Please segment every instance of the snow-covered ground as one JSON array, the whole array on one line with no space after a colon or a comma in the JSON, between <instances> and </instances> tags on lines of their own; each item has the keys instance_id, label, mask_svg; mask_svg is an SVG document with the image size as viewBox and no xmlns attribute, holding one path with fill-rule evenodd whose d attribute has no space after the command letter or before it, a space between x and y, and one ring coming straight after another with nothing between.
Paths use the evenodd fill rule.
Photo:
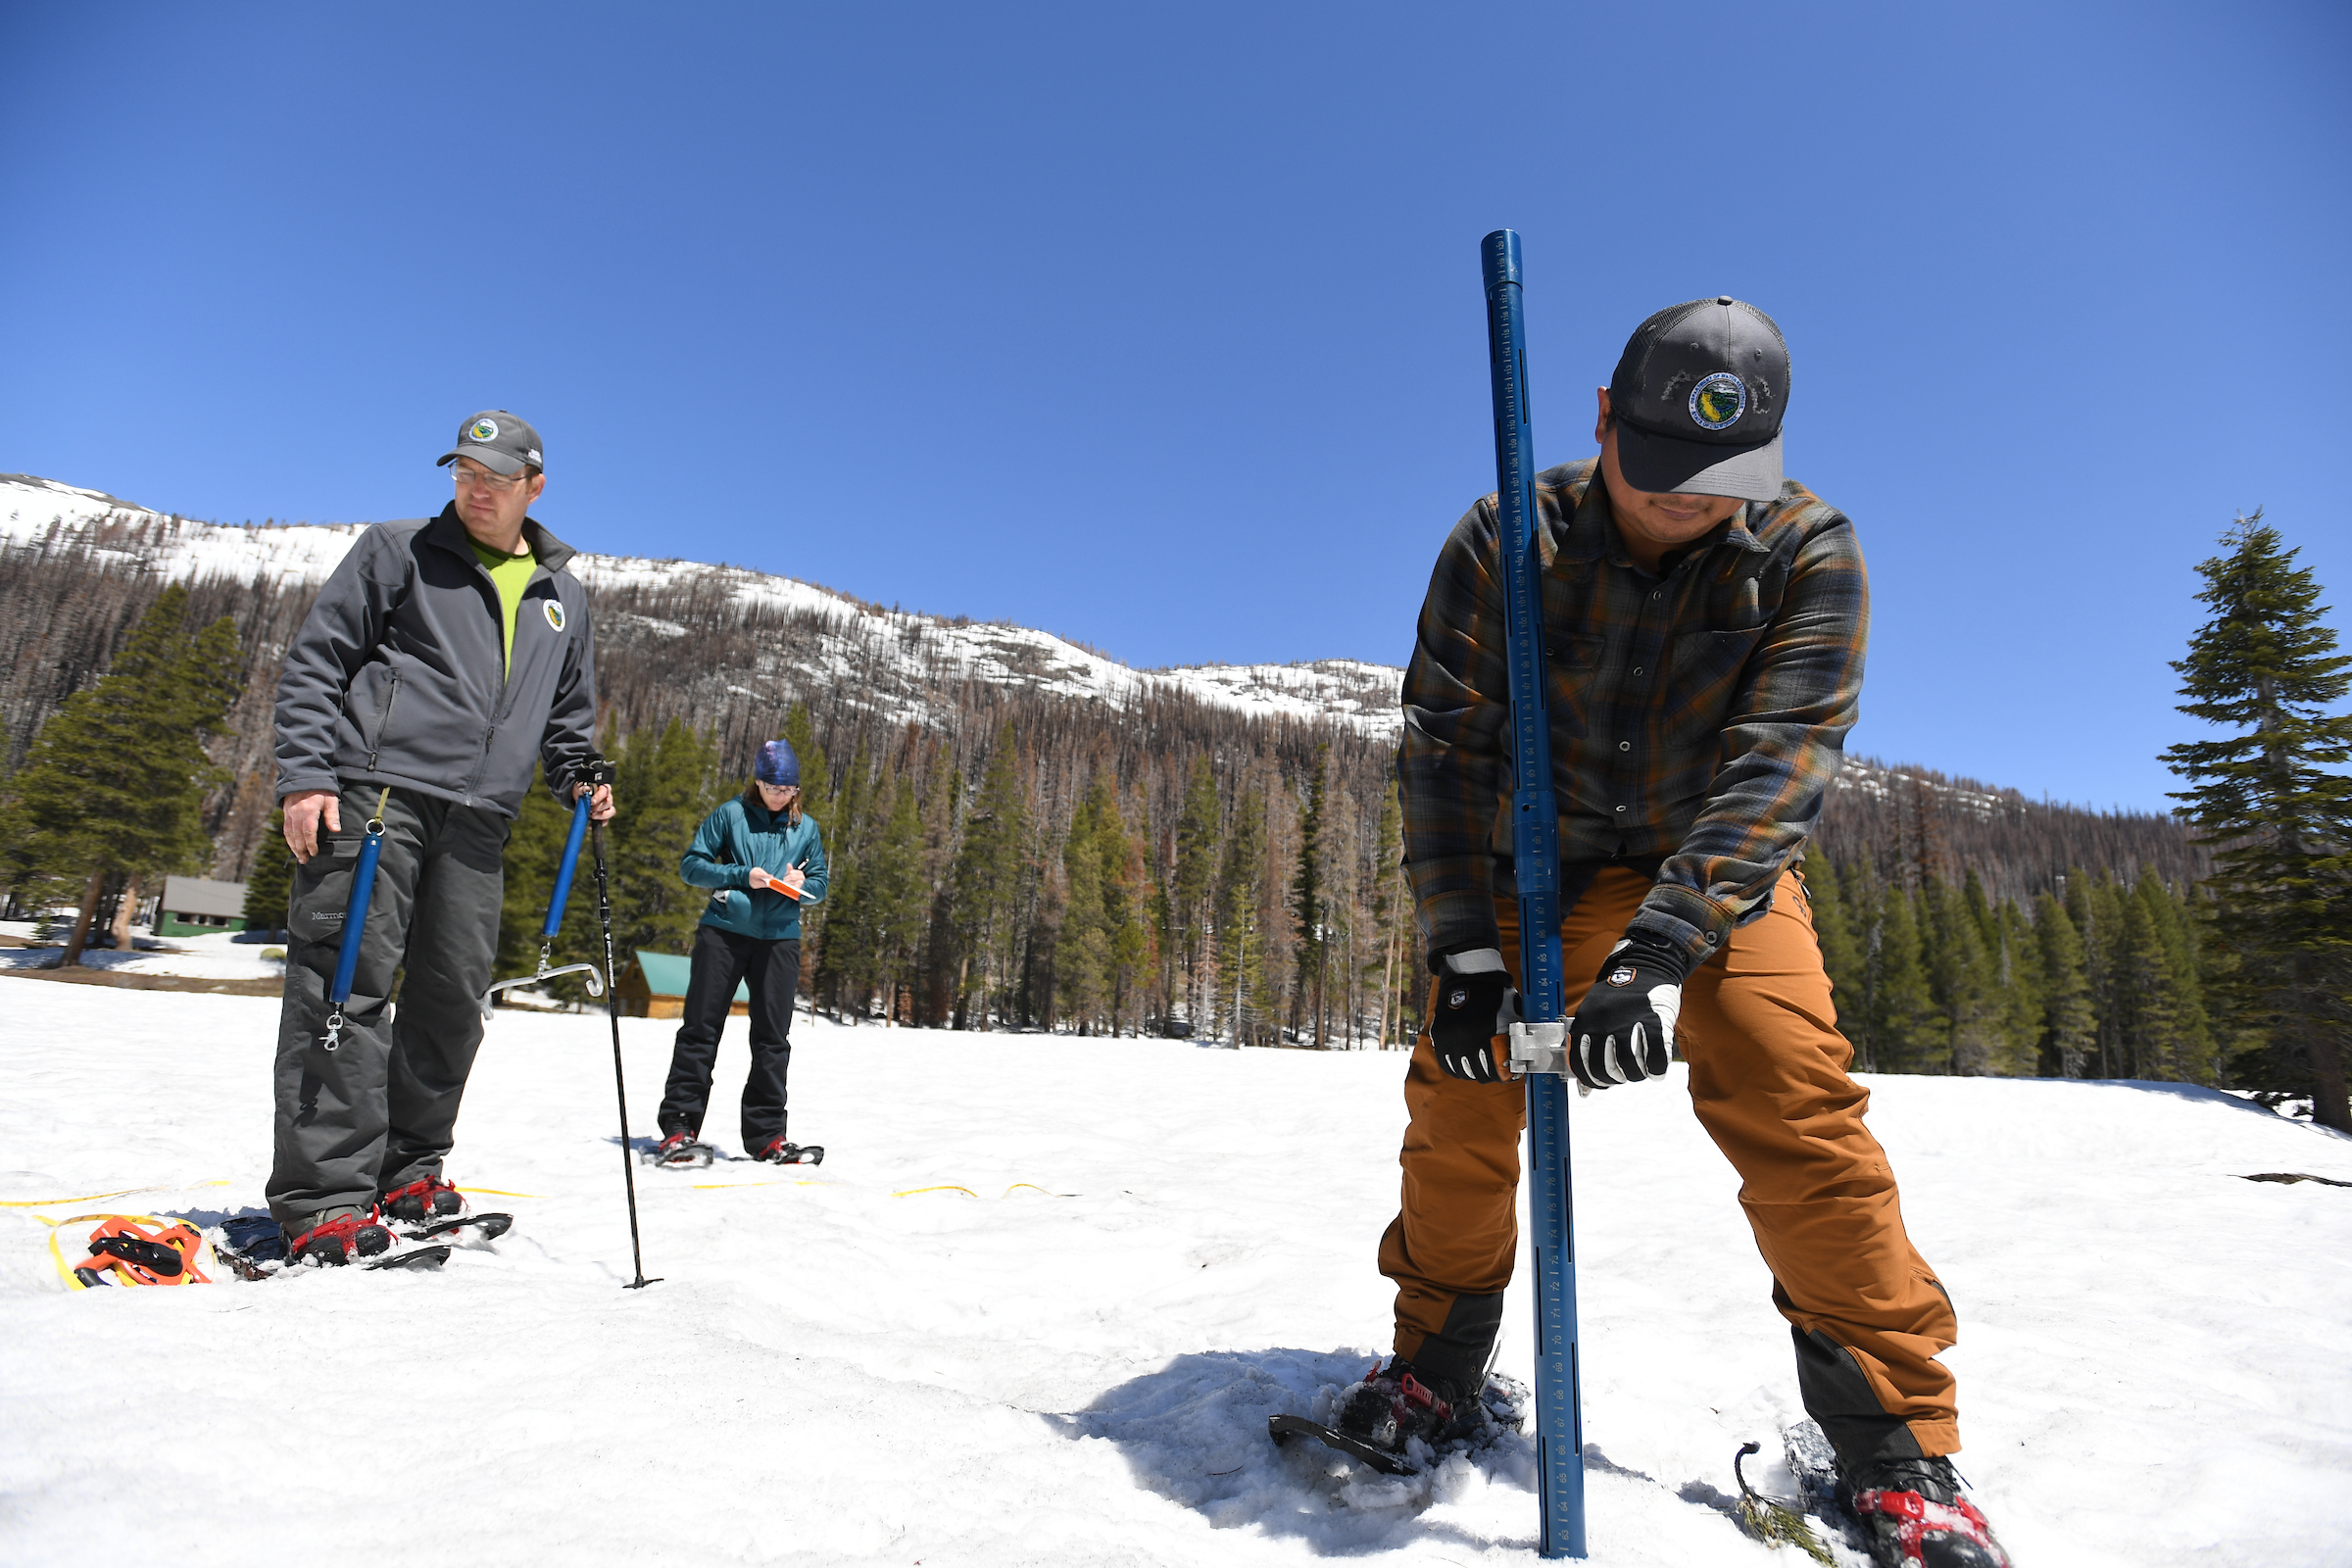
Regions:
<instances>
[{"instance_id":1,"label":"snow-covered ground","mask_svg":"<svg viewBox=\"0 0 2352 1568\"><path fill-rule=\"evenodd\" d=\"M520 1223L494 1250L461 1250L438 1276L338 1272L173 1290L67 1292L48 1257L49 1223L107 1209L220 1216L257 1206L269 1157L271 1001L0 981L0 1560L68 1561L111 1529L162 1530L177 1562L1005 1564L1504 1563L1531 1560L1536 1519L1525 1445L1411 1482L1367 1478L1327 1452L1270 1447L1264 1419L1357 1376L1386 1346L1389 1295L1371 1255L1396 1200L1400 1055L1211 1051L1179 1044L798 1026L792 1136L829 1147L824 1166L638 1173L649 1289L632 1292L604 1017L501 1015L470 1085L452 1174ZM2352 1191L2238 1179L2281 1169L2352 1179L2352 1143L2213 1093L2156 1086L1879 1078L1873 1122L1903 1178L1908 1220L1962 1309L1963 1469L2024 1567L2352 1562L2352 1523L2340 1503L2352 1454ZM1693 1123L1679 1084L1621 1090L1575 1106L1593 1562L1614 1565L1794 1563L1743 1539L1724 1511L1734 1448L1797 1413L1788 1338L1735 1201L1735 1178ZM632 1129L650 1132L671 1025L625 1021ZM709 1132L730 1139L744 1060L730 1038ZM1517 1299L1500 1366L1527 1375L1526 1301Z\"/></svg>"},{"instance_id":2,"label":"snow-covered ground","mask_svg":"<svg viewBox=\"0 0 2352 1568\"><path fill-rule=\"evenodd\" d=\"M122 951L86 947L79 960L84 967L134 974L212 979L281 979L284 971L282 945L240 940L242 933L220 933L153 939L147 926L132 927L133 942L156 941L159 948ZM38 966L53 961L62 950L52 947L0 948L0 968ZM30 941L34 927L31 922L0 922L0 933Z\"/></svg>"}]
</instances>

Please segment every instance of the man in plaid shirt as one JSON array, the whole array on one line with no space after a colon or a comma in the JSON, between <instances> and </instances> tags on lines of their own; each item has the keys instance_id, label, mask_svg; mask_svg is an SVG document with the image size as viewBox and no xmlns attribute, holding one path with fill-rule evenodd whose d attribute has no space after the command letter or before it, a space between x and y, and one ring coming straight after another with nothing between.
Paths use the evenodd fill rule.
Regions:
<instances>
[{"instance_id":1,"label":"man in plaid shirt","mask_svg":"<svg viewBox=\"0 0 2352 1568\"><path fill-rule=\"evenodd\" d=\"M1571 1010L1570 1056L1579 1079L1595 1090L1662 1076L1679 1042L1698 1118L1742 1177L1741 1200L1793 1335L1802 1400L1830 1439L1886 1563L2005 1564L1944 1456L1959 1448L1953 1377L1934 1359L1958 1332L1946 1292L1906 1237L1886 1157L1862 1121L1869 1095L1852 1081L1797 862L1857 714L1868 627L1867 575L1849 519L1780 471L1788 360L1778 326L1754 308L1722 296L1663 310L1637 329L1598 403L1599 457L1547 470L1536 482L1547 697L1559 828L1564 972L1598 976ZM1399 771L1409 872L1435 975L1430 1022L1408 1068L1401 1210L1380 1244L1380 1268L1396 1283L1395 1357L1343 1400L1341 1430L1383 1446L1460 1435L1484 1419L1481 1391L1514 1259L1523 1089L1504 1075L1519 938L1511 856L1508 659L1494 498L1485 498L1452 529L1434 569L1405 681Z\"/></svg>"}]
</instances>

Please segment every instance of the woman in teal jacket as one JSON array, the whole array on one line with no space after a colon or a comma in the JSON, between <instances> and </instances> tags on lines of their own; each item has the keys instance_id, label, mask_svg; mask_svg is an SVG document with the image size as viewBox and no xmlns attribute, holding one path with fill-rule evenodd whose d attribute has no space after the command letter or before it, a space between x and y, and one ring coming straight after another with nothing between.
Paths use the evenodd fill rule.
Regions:
<instances>
[{"instance_id":1,"label":"woman in teal jacket","mask_svg":"<svg viewBox=\"0 0 2352 1568\"><path fill-rule=\"evenodd\" d=\"M663 1136L655 1158L664 1165L708 1164L713 1152L700 1141L718 1046L736 988L749 984L752 1062L741 1104L743 1149L756 1158L781 1163L821 1162L822 1148L793 1145L786 1137L786 1079L790 1054L789 1036L799 976L801 909L822 900L828 882L819 825L800 811L799 760L787 741L766 742L757 760L752 787L709 813L680 861L680 875L691 885L713 890L697 930L684 1011L658 1123Z\"/></svg>"}]
</instances>

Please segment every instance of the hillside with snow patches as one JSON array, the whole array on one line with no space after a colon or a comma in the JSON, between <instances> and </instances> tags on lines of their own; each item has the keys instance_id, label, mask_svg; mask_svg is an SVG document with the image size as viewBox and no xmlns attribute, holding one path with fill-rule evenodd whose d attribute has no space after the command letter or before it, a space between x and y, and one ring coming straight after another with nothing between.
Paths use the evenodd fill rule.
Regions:
<instances>
[{"instance_id":1,"label":"hillside with snow patches","mask_svg":"<svg viewBox=\"0 0 2352 1568\"><path fill-rule=\"evenodd\" d=\"M887 609L804 581L727 565L582 553L571 567L594 590L656 586L667 592L699 589L704 603L819 616L834 623L842 648L887 648L905 672L1026 688L1052 695L1131 707L1155 689L1182 693L1211 706L1266 716L1337 720L1372 737L1400 733L1397 694L1400 668L1352 660L1251 665L1212 663L1144 671L1050 633L1002 622L983 623ZM322 582L365 528L361 523L224 525L156 512L108 495L27 475L0 475L0 538L19 548L87 544L94 553L144 565L169 581L215 576L243 583L261 579L282 589ZM639 616L641 624L610 629L657 638L685 628ZM871 677L875 672L845 656L834 678Z\"/></svg>"}]
</instances>

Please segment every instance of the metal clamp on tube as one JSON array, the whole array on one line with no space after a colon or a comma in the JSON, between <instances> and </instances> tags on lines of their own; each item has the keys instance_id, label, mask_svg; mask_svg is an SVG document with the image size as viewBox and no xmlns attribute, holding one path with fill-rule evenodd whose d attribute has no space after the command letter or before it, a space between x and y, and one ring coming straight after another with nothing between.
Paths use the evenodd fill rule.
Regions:
<instances>
[{"instance_id":1,"label":"metal clamp on tube","mask_svg":"<svg viewBox=\"0 0 2352 1568\"><path fill-rule=\"evenodd\" d=\"M1566 1075L1570 1072L1567 1060L1567 1035L1570 1019L1537 1023L1513 1022L1509 1027L1509 1063L1514 1075L1544 1074Z\"/></svg>"}]
</instances>

